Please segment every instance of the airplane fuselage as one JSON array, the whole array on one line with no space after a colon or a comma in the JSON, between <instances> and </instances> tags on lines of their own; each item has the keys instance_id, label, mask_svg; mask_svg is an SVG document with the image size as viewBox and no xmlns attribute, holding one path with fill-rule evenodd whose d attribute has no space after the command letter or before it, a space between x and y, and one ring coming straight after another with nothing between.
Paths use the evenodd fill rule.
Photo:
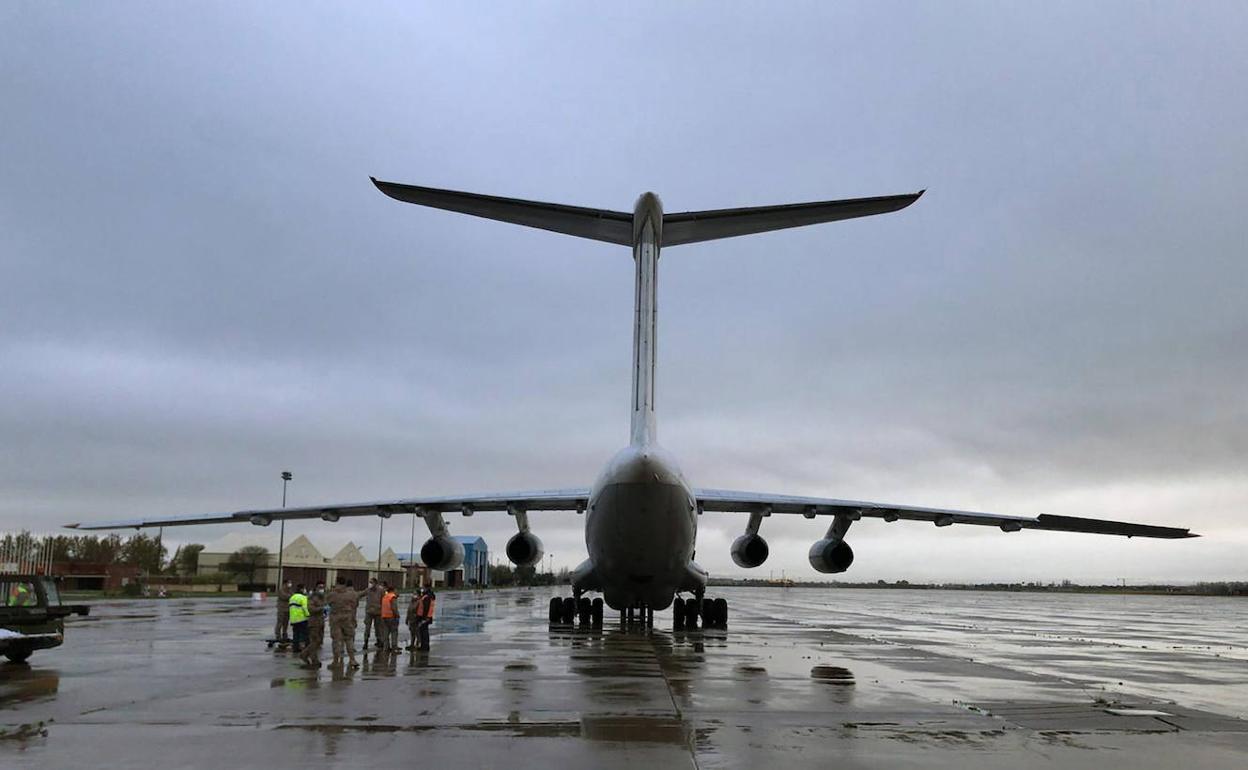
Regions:
<instances>
[{"instance_id":1,"label":"airplane fuselage","mask_svg":"<svg viewBox=\"0 0 1248 770\"><path fill-rule=\"evenodd\" d=\"M655 610L668 608L678 590L701 593L705 586L705 573L693 563L697 526L696 497L670 453L654 444L627 446L615 455L594 483L586 513L585 538L592 572L584 577L580 586L574 577L574 590L601 590L605 602L615 610L643 604Z\"/></svg>"},{"instance_id":2,"label":"airplane fuselage","mask_svg":"<svg viewBox=\"0 0 1248 770\"><path fill-rule=\"evenodd\" d=\"M573 589L578 593L587 590L602 591L606 604L616 609L642 605L656 610L670 606L677 591L691 591L701 596L706 584L706 573L693 562L697 523L696 497L674 458L656 443L655 382L657 295L657 271L663 219L661 201L651 192L638 197L633 216L633 247L635 263L634 355L630 444L613 457L592 487L586 518L585 538L590 559L573 575Z\"/></svg>"}]
</instances>

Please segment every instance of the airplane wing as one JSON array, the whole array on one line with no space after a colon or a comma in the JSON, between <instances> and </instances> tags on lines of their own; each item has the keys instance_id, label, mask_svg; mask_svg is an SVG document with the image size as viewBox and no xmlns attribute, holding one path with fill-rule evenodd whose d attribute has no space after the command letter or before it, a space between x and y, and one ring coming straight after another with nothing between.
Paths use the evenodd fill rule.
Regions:
<instances>
[{"instance_id":1,"label":"airplane wing","mask_svg":"<svg viewBox=\"0 0 1248 770\"><path fill-rule=\"evenodd\" d=\"M924 191L912 194L747 208L727 209L667 214L663 217L662 246L665 247L861 217L892 212L905 208L918 199Z\"/></svg>"},{"instance_id":2,"label":"airplane wing","mask_svg":"<svg viewBox=\"0 0 1248 770\"><path fill-rule=\"evenodd\" d=\"M340 517L363 516L388 517L396 513L423 514L427 512L459 512L468 517L477 511L506 511L516 509L526 511L569 511L584 512L591 491L587 488L574 488L449 497L428 497L368 502L236 511L229 513L160 517L68 524L67 528L82 530L134 529L229 523L250 523L265 527L274 521L318 518L336 522Z\"/></svg>"},{"instance_id":3,"label":"airplane wing","mask_svg":"<svg viewBox=\"0 0 1248 770\"><path fill-rule=\"evenodd\" d=\"M865 517L880 518L890 522L900 519L930 522L938 526L965 524L997 527L1008 533L1025 529L1173 539L1195 537L1188 529L1096 519L1049 515L1024 516L934 508L902 506L870 502L708 489L694 489L698 505L701 511L794 514L801 514L808 518L824 515L846 514L850 519Z\"/></svg>"},{"instance_id":4,"label":"airplane wing","mask_svg":"<svg viewBox=\"0 0 1248 770\"><path fill-rule=\"evenodd\" d=\"M627 246L632 244L633 214L629 213L493 196L380 181L370 177L377 188L386 195L400 201L586 238Z\"/></svg>"}]
</instances>

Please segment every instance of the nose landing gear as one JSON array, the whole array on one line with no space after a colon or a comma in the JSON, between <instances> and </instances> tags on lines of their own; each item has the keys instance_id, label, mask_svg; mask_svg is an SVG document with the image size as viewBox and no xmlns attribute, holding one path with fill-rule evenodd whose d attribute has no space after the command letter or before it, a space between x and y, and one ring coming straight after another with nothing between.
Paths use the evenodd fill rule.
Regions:
<instances>
[{"instance_id":1,"label":"nose landing gear","mask_svg":"<svg viewBox=\"0 0 1248 770\"><path fill-rule=\"evenodd\" d=\"M674 601L673 608L674 629L678 630L696 628L700 617L704 628L727 628L728 616L728 608L727 601L722 598L711 599L698 596L687 599L677 596Z\"/></svg>"},{"instance_id":2,"label":"nose landing gear","mask_svg":"<svg viewBox=\"0 0 1248 770\"><path fill-rule=\"evenodd\" d=\"M638 625L649 627L653 627L653 617L654 613L653 609L644 604L639 604L620 611L620 618L621 624L625 626Z\"/></svg>"}]
</instances>

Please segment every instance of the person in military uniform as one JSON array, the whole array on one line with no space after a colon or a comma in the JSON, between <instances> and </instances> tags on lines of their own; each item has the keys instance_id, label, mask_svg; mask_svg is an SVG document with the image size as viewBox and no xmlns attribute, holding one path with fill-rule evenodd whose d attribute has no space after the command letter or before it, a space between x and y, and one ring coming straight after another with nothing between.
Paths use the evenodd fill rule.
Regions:
<instances>
[{"instance_id":1,"label":"person in military uniform","mask_svg":"<svg viewBox=\"0 0 1248 770\"><path fill-rule=\"evenodd\" d=\"M349 667L360 668L355 656L355 643L356 619L359 597L356 591L348 587L344 578L339 577L333 590L329 591L326 601L330 611L329 618L333 658L332 665L336 667L341 665L344 646L349 658Z\"/></svg>"},{"instance_id":2,"label":"person in military uniform","mask_svg":"<svg viewBox=\"0 0 1248 770\"><path fill-rule=\"evenodd\" d=\"M409 630L409 634L410 640L409 645L404 648L407 650L416 650L418 643L419 618L417 614L421 598L421 588L416 588L411 595L407 608L405 618L406 624Z\"/></svg>"},{"instance_id":3,"label":"person in military uniform","mask_svg":"<svg viewBox=\"0 0 1248 770\"><path fill-rule=\"evenodd\" d=\"M319 669L321 665L321 651L324 633L326 601L325 588L323 583L318 582L308 599L308 608L309 618L307 627L308 631L307 643L299 657L304 661L305 668Z\"/></svg>"},{"instance_id":4,"label":"person in military uniform","mask_svg":"<svg viewBox=\"0 0 1248 770\"><path fill-rule=\"evenodd\" d=\"M291 580L286 580L279 587L277 593L277 613L273 639L278 643L290 641L289 634L289 601L293 591L293 586Z\"/></svg>"},{"instance_id":5,"label":"person in military uniform","mask_svg":"<svg viewBox=\"0 0 1248 770\"><path fill-rule=\"evenodd\" d=\"M379 648L383 646L386 633L382 618L382 600L385 590L376 578L370 578L367 589L362 593L365 599L365 625L363 645L364 652L369 648L370 632L375 633L376 644Z\"/></svg>"}]
</instances>

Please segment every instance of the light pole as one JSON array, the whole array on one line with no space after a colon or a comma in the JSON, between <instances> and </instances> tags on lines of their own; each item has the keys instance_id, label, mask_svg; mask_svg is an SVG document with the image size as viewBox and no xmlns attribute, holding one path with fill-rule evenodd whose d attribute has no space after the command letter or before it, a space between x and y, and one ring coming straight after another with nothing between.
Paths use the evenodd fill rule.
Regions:
<instances>
[{"instance_id":1,"label":"light pole","mask_svg":"<svg viewBox=\"0 0 1248 770\"><path fill-rule=\"evenodd\" d=\"M279 554L277 583L274 590L280 593L280 589L283 583L283 562L284 540L284 524L285 520L284 517L280 519L279 528ZM283 482L282 489L282 508L286 508L287 486L288 482L294 477L290 471L284 471L280 473Z\"/></svg>"},{"instance_id":2,"label":"light pole","mask_svg":"<svg viewBox=\"0 0 1248 770\"><path fill-rule=\"evenodd\" d=\"M411 534L409 546L409 555L407 571L405 575L405 580L410 576L414 577L415 554L414 553L414 537L416 520L417 516L413 512L411 523ZM409 588L415 586L408 586Z\"/></svg>"},{"instance_id":3,"label":"light pole","mask_svg":"<svg viewBox=\"0 0 1248 770\"><path fill-rule=\"evenodd\" d=\"M384 529L384 524L385 518L379 515L379 534L378 549L377 570L377 579L380 584L382 577L382 540Z\"/></svg>"}]
</instances>

